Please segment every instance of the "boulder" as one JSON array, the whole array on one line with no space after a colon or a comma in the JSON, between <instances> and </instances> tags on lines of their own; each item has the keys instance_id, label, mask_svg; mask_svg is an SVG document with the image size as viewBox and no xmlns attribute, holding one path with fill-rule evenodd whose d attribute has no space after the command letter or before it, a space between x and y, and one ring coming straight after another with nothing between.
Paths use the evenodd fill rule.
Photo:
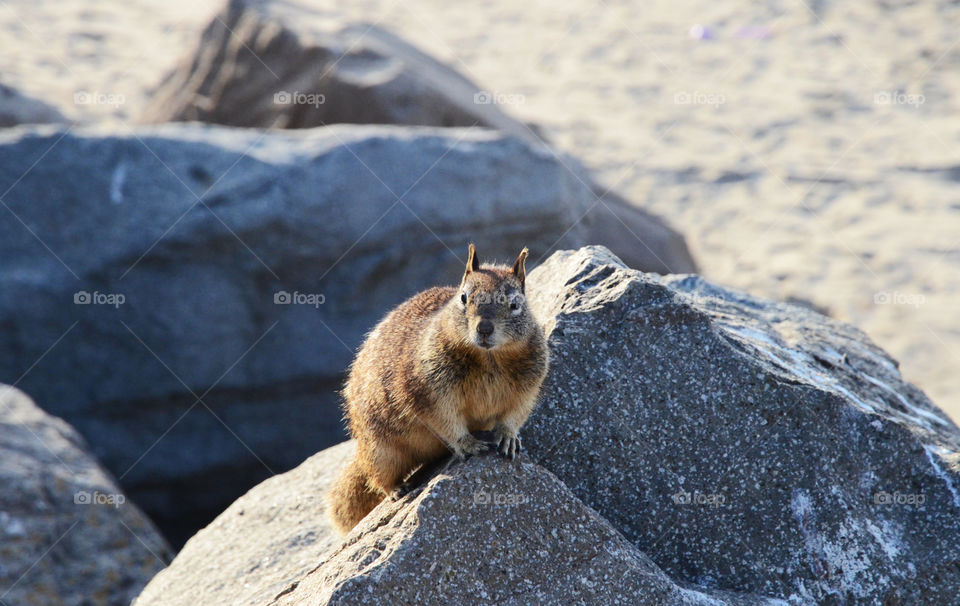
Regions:
<instances>
[{"instance_id":1,"label":"boulder","mask_svg":"<svg viewBox=\"0 0 960 606\"><path fill-rule=\"evenodd\" d=\"M293 471L263 483L224 512L216 522L191 539L169 568L155 578L136 601L135 606L222 605L291 605L412 603L417 604L652 604L656 605L735 604L751 605L784 603L754 596L705 591L676 584L599 515L576 498L555 476L523 457L512 463L490 453L461 463L448 463L424 485L398 501L385 501L342 541L330 542L331 530L311 504L329 488L332 472L353 449L352 441L321 452ZM303 536L310 536L310 548L303 548Z\"/></svg>"},{"instance_id":2,"label":"boulder","mask_svg":"<svg viewBox=\"0 0 960 606\"><path fill-rule=\"evenodd\" d=\"M347 441L317 453L292 470L266 480L235 501L209 525L192 537L169 566L153 578L137 599L136 606L216 605L233 606L265 604L317 567L327 552L340 543L340 537L329 522L325 510L325 497L342 466L354 455L355 443Z\"/></svg>"},{"instance_id":3,"label":"boulder","mask_svg":"<svg viewBox=\"0 0 960 606\"><path fill-rule=\"evenodd\" d=\"M859 331L803 307L762 300L717 286L695 276L655 276L629 269L605 248L591 247L557 253L527 276L535 310L549 336L553 366L541 394L541 403L521 433L530 456L553 473L676 581L703 587L775 596L799 603L879 603L886 597L908 604L922 596L948 595L960 578L960 430L918 389L903 380L894 361Z\"/></svg>"},{"instance_id":4,"label":"boulder","mask_svg":"<svg viewBox=\"0 0 960 606\"><path fill-rule=\"evenodd\" d=\"M11 129L0 136L0 186L9 220L0 222L0 317L0 380L14 381L36 362L23 387L84 434L97 455L176 544L182 542L255 483L344 438L338 395L344 373L364 335L386 311L424 287L460 280L467 242L476 241L484 258L512 259L523 244L541 256L553 247L576 246L591 241L590 223L595 194L549 150L490 130L344 125L307 130L266 132L196 124L169 124L119 135L108 130ZM676 235L652 224L636 248L671 241ZM660 248L656 257L668 258L674 249Z\"/></svg>"},{"instance_id":5,"label":"boulder","mask_svg":"<svg viewBox=\"0 0 960 606\"><path fill-rule=\"evenodd\" d=\"M67 423L40 410L30 398L16 388L0 384L0 483L4 488L0 493L0 603L8 605L127 605L157 572L173 557L167 545L148 518L128 500L115 482L90 454L86 443Z\"/></svg>"},{"instance_id":6,"label":"boulder","mask_svg":"<svg viewBox=\"0 0 960 606\"><path fill-rule=\"evenodd\" d=\"M304 128L339 123L386 124L438 126L488 126L531 141L538 138L530 129L501 112L492 94L375 24L345 21L341 15L305 2L229 0L199 36L199 40L170 74L156 87L141 117L141 122L198 121L245 127Z\"/></svg>"}]
</instances>

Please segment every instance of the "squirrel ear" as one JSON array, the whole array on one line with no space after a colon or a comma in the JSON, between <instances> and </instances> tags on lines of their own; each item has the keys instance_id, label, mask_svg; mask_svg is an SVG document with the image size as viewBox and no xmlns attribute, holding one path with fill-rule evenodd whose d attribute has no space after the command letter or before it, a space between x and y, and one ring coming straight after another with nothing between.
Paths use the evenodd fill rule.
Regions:
<instances>
[{"instance_id":1,"label":"squirrel ear","mask_svg":"<svg viewBox=\"0 0 960 606\"><path fill-rule=\"evenodd\" d=\"M512 270L514 274L519 280L522 287L525 283L525 261L529 253L528 249L525 247L520 253L513 266Z\"/></svg>"},{"instance_id":2,"label":"squirrel ear","mask_svg":"<svg viewBox=\"0 0 960 606\"><path fill-rule=\"evenodd\" d=\"M469 246L468 255L468 259L466 264L466 268L465 275L480 269L480 264L478 256L477 256L475 247L472 242Z\"/></svg>"}]
</instances>

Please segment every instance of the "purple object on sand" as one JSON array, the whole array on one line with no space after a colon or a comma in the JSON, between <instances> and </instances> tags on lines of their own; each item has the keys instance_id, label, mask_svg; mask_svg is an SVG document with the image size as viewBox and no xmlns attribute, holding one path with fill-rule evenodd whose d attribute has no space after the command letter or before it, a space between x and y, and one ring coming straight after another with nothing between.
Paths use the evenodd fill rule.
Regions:
<instances>
[{"instance_id":1,"label":"purple object on sand","mask_svg":"<svg viewBox=\"0 0 960 606\"><path fill-rule=\"evenodd\" d=\"M707 27L700 24L695 24L690 27L688 34L690 38L703 40L708 39L713 39L713 32Z\"/></svg>"}]
</instances>

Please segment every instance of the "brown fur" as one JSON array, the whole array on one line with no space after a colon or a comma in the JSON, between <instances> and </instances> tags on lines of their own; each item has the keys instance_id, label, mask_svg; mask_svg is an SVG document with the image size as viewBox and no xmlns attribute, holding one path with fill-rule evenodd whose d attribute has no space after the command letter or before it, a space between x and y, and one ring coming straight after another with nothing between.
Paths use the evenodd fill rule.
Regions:
<instances>
[{"instance_id":1,"label":"brown fur","mask_svg":"<svg viewBox=\"0 0 960 606\"><path fill-rule=\"evenodd\" d=\"M344 392L346 417L352 437L357 440L357 453L335 484L329 497L330 512L336 527L345 534L416 469L452 452L462 458L482 451L485 445L469 433L477 430L493 430L501 453L512 458L519 451L518 431L532 411L548 367L548 352L543 334L524 301L526 248L512 267L480 264L472 244L461 287L436 287L417 294L390 312L370 333L352 365ZM478 330L492 327L494 332L485 339ZM520 304L516 310L511 309L511 303Z\"/></svg>"}]
</instances>

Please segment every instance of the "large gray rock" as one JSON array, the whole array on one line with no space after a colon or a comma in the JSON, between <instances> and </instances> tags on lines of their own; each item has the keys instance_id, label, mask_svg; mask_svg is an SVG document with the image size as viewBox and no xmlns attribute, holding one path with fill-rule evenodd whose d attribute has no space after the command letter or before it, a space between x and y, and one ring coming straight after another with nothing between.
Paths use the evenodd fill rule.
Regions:
<instances>
[{"instance_id":1,"label":"large gray rock","mask_svg":"<svg viewBox=\"0 0 960 606\"><path fill-rule=\"evenodd\" d=\"M13 381L39 360L22 384L52 412L63 416L88 438L96 454L175 541L185 539L256 482L344 438L338 404L342 376L365 332L391 307L423 288L460 279L467 242L476 241L484 257L511 258L524 244L537 254L589 241L594 193L545 148L482 129L423 129L375 126L341 126L269 133L194 124L171 124L120 135L102 131L11 130L0 137L0 185L9 219L0 223L0 380ZM652 225L636 248L675 237L665 227ZM297 294L299 304L283 304Z\"/></svg>"},{"instance_id":2,"label":"large gray rock","mask_svg":"<svg viewBox=\"0 0 960 606\"><path fill-rule=\"evenodd\" d=\"M325 509L325 497L341 468L355 453L354 441L347 441L316 454L291 471L272 477L251 489L187 542L170 566L153 578L137 599L136 606L187 606L196 604L233 606L265 604L317 567L327 552L340 543L340 537L329 522Z\"/></svg>"},{"instance_id":3,"label":"large gray rock","mask_svg":"<svg viewBox=\"0 0 960 606\"><path fill-rule=\"evenodd\" d=\"M315 505L330 486L334 472L354 450L352 441L318 454L293 471L259 485L191 540L167 570L158 575L135 602L136 606L239 605L368 604L399 603L426 604L645 604L660 605L733 604L752 605L777 603L760 597L722 592L705 592L676 584L599 515L576 498L553 475L523 457L512 463L493 455L476 457L463 464L447 465L424 485L399 501L385 501L343 540L331 539L333 532Z\"/></svg>"},{"instance_id":4,"label":"large gray rock","mask_svg":"<svg viewBox=\"0 0 960 606\"><path fill-rule=\"evenodd\" d=\"M74 605L127 605L151 578L173 555L152 523L130 501L90 454L84 441L65 421L42 412L24 393L7 385L0 385L0 502L0 603L11 606Z\"/></svg>"},{"instance_id":5,"label":"large gray rock","mask_svg":"<svg viewBox=\"0 0 960 606\"><path fill-rule=\"evenodd\" d=\"M346 22L336 13L306 2L229 0L201 34L196 46L158 86L140 119L145 122L198 121L248 127L301 128L340 123L367 123L439 126L484 126L497 128L521 138L536 139L532 131L500 112L494 96L406 42L371 23Z\"/></svg>"},{"instance_id":6,"label":"large gray rock","mask_svg":"<svg viewBox=\"0 0 960 606\"><path fill-rule=\"evenodd\" d=\"M696 276L657 277L630 270L604 248L592 247L556 254L527 277L535 308L549 335L553 364L538 407L521 434L531 457L550 470L674 579L709 588L761 593L804 603L913 603L921 593L926 603L949 603L960 578L960 472L960 430L917 389L903 380L894 361L859 331L801 307L761 300L709 284Z\"/></svg>"}]
</instances>

